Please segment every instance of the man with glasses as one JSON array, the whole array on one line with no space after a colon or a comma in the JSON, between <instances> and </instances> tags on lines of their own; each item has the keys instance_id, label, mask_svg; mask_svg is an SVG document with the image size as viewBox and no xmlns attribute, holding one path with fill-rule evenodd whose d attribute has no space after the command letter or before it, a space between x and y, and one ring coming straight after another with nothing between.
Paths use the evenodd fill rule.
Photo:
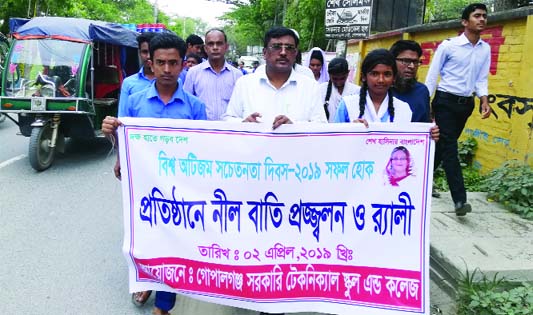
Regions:
<instances>
[{"instance_id":1,"label":"man with glasses","mask_svg":"<svg viewBox=\"0 0 533 315\"><path fill-rule=\"evenodd\" d=\"M390 51L395 58L398 71L392 91L395 97L409 104L412 112L412 116L411 121L424 123L431 122L430 107L430 98L428 89L424 84L417 81L417 74L422 54L421 46L417 42L410 40L399 40L391 46ZM433 139L438 140L439 136L439 129L437 125L431 128ZM440 193L433 188L432 196L437 198L440 197Z\"/></svg>"},{"instance_id":2,"label":"man with glasses","mask_svg":"<svg viewBox=\"0 0 533 315\"><path fill-rule=\"evenodd\" d=\"M437 143L435 155L435 168L442 161L457 216L464 216L473 209L467 202L467 197L461 168L458 158L458 140L468 119L474 108L474 94L480 98L481 108L481 119L490 117L491 109L488 103L488 78L491 57L490 46L480 38L480 34L485 28L487 21L487 7L481 3L469 4L463 11L461 22L465 31L459 36L445 40L438 47L433 57L425 82L430 93L436 91L432 106L436 121L442 131L442 139ZM440 81L437 85L437 80L440 75Z\"/></svg>"},{"instance_id":3,"label":"man with glasses","mask_svg":"<svg viewBox=\"0 0 533 315\"><path fill-rule=\"evenodd\" d=\"M313 122L326 123L325 113L322 107L319 86L315 80L304 75L293 69L298 49L299 39L292 30L284 27L273 27L265 35L263 53L266 63L265 67L260 67L253 73L243 77L238 81L233 92L227 111L224 116L223 120L256 123L264 123L270 125L275 129L284 124ZM261 311L260 315L268 314Z\"/></svg>"},{"instance_id":4,"label":"man with glasses","mask_svg":"<svg viewBox=\"0 0 533 315\"><path fill-rule=\"evenodd\" d=\"M317 82L295 71L293 67L298 49L298 38L292 30L284 27L274 27L265 34L263 52L266 66L258 68L254 73L243 77L237 82L223 120L229 120L271 124L274 130L283 124L311 122L318 122L323 123L327 122L322 106L319 86Z\"/></svg>"},{"instance_id":5,"label":"man with glasses","mask_svg":"<svg viewBox=\"0 0 533 315\"><path fill-rule=\"evenodd\" d=\"M226 109L236 81L243 75L240 71L228 63L225 59L225 54L229 46L227 42L227 37L223 30L217 29L210 29L205 36L205 48L208 59L188 71L184 84L184 90L201 99L206 105L207 116L208 120L220 120Z\"/></svg>"},{"instance_id":6,"label":"man with glasses","mask_svg":"<svg viewBox=\"0 0 533 315\"><path fill-rule=\"evenodd\" d=\"M417 73L420 62L420 58L422 54L422 50L420 46L417 42L409 40L399 40L391 46L390 51L395 58L398 71L395 80L393 90L393 96L409 104L412 112L412 122L431 122L430 115L430 98L428 89L424 84L417 81Z\"/></svg>"}]
</instances>

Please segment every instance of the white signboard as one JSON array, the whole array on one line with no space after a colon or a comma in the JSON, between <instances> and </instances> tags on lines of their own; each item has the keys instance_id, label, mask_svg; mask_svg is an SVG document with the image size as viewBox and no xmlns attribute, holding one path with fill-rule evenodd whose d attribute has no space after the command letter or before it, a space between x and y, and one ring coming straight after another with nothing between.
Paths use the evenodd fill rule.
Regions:
<instances>
[{"instance_id":1,"label":"white signboard","mask_svg":"<svg viewBox=\"0 0 533 315\"><path fill-rule=\"evenodd\" d=\"M370 31L372 8L372 0L327 0L326 3L325 24L326 30L325 32L326 38L335 39L359 39L368 38Z\"/></svg>"}]
</instances>

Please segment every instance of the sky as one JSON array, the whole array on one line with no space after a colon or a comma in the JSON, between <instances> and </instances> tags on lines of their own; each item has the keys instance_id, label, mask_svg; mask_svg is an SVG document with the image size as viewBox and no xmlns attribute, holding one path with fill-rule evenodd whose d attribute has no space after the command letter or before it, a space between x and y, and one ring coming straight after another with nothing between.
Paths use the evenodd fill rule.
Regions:
<instances>
[{"instance_id":1,"label":"sky","mask_svg":"<svg viewBox=\"0 0 533 315\"><path fill-rule=\"evenodd\" d=\"M152 4L157 1L159 9L167 15L170 16L176 15L194 18L200 18L206 22L209 27L214 27L221 26L221 22L216 19L232 8L232 6L223 2L200 0L151 0Z\"/></svg>"}]
</instances>

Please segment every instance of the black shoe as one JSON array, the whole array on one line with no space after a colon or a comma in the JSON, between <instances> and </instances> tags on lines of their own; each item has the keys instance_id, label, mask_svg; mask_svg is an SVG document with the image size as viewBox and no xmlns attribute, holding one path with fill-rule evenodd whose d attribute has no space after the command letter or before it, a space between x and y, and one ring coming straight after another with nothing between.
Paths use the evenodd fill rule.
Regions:
<instances>
[{"instance_id":1,"label":"black shoe","mask_svg":"<svg viewBox=\"0 0 533 315\"><path fill-rule=\"evenodd\" d=\"M433 187L432 192L432 197L439 198L441 197L441 194L434 188L436 187Z\"/></svg>"},{"instance_id":2,"label":"black shoe","mask_svg":"<svg viewBox=\"0 0 533 315\"><path fill-rule=\"evenodd\" d=\"M472 211L472 209L471 205L465 202L459 202L455 203L455 210L456 216L464 216L468 213Z\"/></svg>"}]
</instances>

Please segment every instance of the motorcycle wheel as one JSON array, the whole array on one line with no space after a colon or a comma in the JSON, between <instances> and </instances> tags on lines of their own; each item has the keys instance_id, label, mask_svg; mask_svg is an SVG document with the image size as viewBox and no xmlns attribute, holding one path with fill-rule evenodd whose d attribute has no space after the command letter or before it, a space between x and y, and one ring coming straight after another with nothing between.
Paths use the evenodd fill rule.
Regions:
<instances>
[{"instance_id":1,"label":"motorcycle wheel","mask_svg":"<svg viewBox=\"0 0 533 315\"><path fill-rule=\"evenodd\" d=\"M50 124L46 124L41 127L36 127L32 128L30 139L29 150L29 154L28 154L31 166L37 171L41 171L45 170L50 167L54 159L55 147L50 147L51 140L53 131Z\"/></svg>"}]
</instances>

